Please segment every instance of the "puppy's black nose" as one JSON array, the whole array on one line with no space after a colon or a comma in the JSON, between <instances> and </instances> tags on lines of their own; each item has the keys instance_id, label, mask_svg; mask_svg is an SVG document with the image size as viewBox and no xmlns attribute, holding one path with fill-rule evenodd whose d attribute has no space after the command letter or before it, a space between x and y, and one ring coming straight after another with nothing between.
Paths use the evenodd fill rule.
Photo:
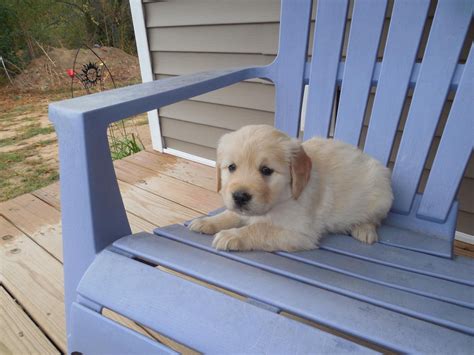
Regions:
<instances>
[{"instance_id":1,"label":"puppy's black nose","mask_svg":"<svg viewBox=\"0 0 474 355\"><path fill-rule=\"evenodd\" d=\"M246 192L241 190L234 192L232 195L236 205L240 207L244 206L245 205L251 200L252 196Z\"/></svg>"}]
</instances>

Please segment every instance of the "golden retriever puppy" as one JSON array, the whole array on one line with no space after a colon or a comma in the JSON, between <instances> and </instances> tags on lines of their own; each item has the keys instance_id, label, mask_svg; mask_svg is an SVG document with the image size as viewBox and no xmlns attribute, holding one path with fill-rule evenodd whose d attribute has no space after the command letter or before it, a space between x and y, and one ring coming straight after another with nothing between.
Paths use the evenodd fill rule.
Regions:
<instances>
[{"instance_id":1,"label":"golden retriever puppy","mask_svg":"<svg viewBox=\"0 0 474 355\"><path fill-rule=\"evenodd\" d=\"M370 244L377 241L376 228L389 211L393 198L391 187L390 170L355 147L333 139L313 138L303 143L268 125L251 125L225 135L220 140L217 151L217 184L227 210L217 215L194 220L189 227L192 231L215 235L213 245L216 249L229 250L299 251L317 248L321 236L326 233L349 233L359 241Z\"/></svg>"}]
</instances>

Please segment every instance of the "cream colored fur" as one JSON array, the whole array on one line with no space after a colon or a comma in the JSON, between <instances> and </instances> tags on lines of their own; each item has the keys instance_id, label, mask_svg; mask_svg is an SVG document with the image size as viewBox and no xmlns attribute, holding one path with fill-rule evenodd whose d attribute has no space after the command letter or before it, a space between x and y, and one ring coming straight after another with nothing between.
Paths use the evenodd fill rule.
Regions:
<instances>
[{"instance_id":1,"label":"cream colored fur","mask_svg":"<svg viewBox=\"0 0 474 355\"><path fill-rule=\"evenodd\" d=\"M237 131L224 135L219 142L217 157L218 185L227 210L219 215L194 220L189 227L193 231L215 235L213 246L224 250L240 250L293 251L317 248L320 238L327 233L349 233L355 238L369 245L377 240L376 228L389 211L393 199L390 180L390 170L355 147L332 139L313 138L302 144L270 126L264 125L245 126ZM234 203L232 193L238 190L246 190L252 197L245 209L239 209ZM263 165L275 171L269 176L265 176L260 172ZM235 164L235 171L229 171L230 164Z\"/></svg>"}]
</instances>

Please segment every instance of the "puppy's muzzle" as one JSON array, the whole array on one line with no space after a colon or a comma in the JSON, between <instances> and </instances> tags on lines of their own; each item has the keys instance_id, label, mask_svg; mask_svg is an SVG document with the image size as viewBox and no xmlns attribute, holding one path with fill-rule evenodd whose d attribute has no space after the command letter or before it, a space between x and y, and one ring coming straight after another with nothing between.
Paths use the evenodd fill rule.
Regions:
<instances>
[{"instance_id":1,"label":"puppy's muzzle","mask_svg":"<svg viewBox=\"0 0 474 355\"><path fill-rule=\"evenodd\" d=\"M240 208L244 207L252 198L252 195L243 190L234 191L232 195L235 205Z\"/></svg>"}]
</instances>

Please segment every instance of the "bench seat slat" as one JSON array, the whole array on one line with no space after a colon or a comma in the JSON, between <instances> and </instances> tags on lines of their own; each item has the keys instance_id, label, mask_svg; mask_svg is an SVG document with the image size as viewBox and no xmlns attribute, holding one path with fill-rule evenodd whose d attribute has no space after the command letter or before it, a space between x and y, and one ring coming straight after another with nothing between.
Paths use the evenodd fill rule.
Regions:
<instances>
[{"instance_id":1,"label":"bench seat slat","mask_svg":"<svg viewBox=\"0 0 474 355\"><path fill-rule=\"evenodd\" d=\"M123 354L136 355L145 354L168 355L177 355L177 352L158 342L150 339L103 316L77 303L72 303L71 316L75 325L76 333L68 347L73 354L75 350L81 349L81 353L90 355L113 354ZM114 342L109 341L113 338ZM86 339L86 342L80 341Z\"/></svg>"},{"instance_id":2,"label":"bench seat slat","mask_svg":"<svg viewBox=\"0 0 474 355\"><path fill-rule=\"evenodd\" d=\"M247 353L309 353L317 349L323 353L373 353L373 351L357 344L290 319L173 275L111 251L106 250L97 256L79 284L78 290L79 294L131 319L204 353L226 353L230 352Z\"/></svg>"},{"instance_id":3,"label":"bench seat slat","mask_svg":"<svg viewBox=\"0 0 474 355\"><path fill-rule=\"evenodd\" d=\"M379 264L341 254L319 249L315 250L295 253L286 253L282 252L278 254L289 258L320 267L339 272L352 276L384 285L432 298L474 309L474 287L461 284L399 269Z\"/></svg>"},{"instance_id":4,"label":"bench seat slat","mask_svg":"<svg viewBox=\"0 0 474 355\"><path fill-rule=\"evenodd\" d=\"M334 138L356 146L358 145L360 135L372 80L372 75L374 70L379 42L384 21L387 4L385 0L374 1L368 0L359 0L354 3L353 12L349 34L349 39L342 83L340 100L337 114Z\"/></svg>"},{"instance_id":5,"label":"bench seat slat","mask_svg":"<svg viewBox=\"0 0 474 355\"><path fill-rule=\"evenodd\" d=\"M447 95L469 25L471 21L474 3L470 0L439 0L424 54L419 76L416 84L392 174L392 185L395 199L391 210L403 214L410 212L419 184L429 151ZM453 201L445 201L449 204Z\"/></svg>"},{"instance_id":6,"label":"bench seat slat","mask_svg":"<svg viewBox=\"0 0 474 355\"><path fill-rule=\"evenodd\" d=\"M419 352L439 351L452 343L460 351L474 345L473 338L462 333L376 306L289 278L288 275L279 275L227 258L230 254L262 256L266 254L286 262L306 266L314 271L318 268L290 260L273 254L265 253L212 253L178 242L159 237L151 238L146 235L122 238L113 245L133 253L146 260L163 265L252 298L284 310L329 326L386 347L403 352L415 349ZM199 235L204 238L211 239L207 236Z\"/></svg>"},{"instance_id":7,"label":"bench seat slat","mask_svg":"<svg viewBox=\"0 0 474 355\"><path fill-rule=\"evenodd\" d=\"M404 249L397 247L396 242L393 237L394 231L387 235L385 231L392 230L398 230L398 234L408 234L413 237L416 234L421 239L422 235L402 229L383 224L378 230L379 236L382 242L369 246L365 245L346 235L332 235L326 238L323 238L320 244L321 249L332 251L358 258L397 268L464 284L470 286L474 286L474 259L460 256L456 256L454 260L439 257ZM220 208L210 212L209 215L215 215L224 211L226 208ZM426 242L437 239L427 235L423 240ZM418 242L405 242L404 244L416 245L424 241ZM392 216L388 218L394 222L398 222L394 219L398 216ZM191 221L186 221L183 225L188 226ZM421 196L417 196L417 201L421 201Z\"/></svg>"},{"instance_id":8,"label":"bench seat slat","mask_svg":"<svg viewBox=\"0 0 474 355\"><path fill-rule=\"evenodd\" d=\"M474 310L463 307L392 288L375 283L345 275L340 273L306 264L270 253L225 253L217 252L211 245L212 237L192 232L180 225L175 225L155 230L162 236L185 243L189 243L197 247L213 253L219 253L224 256L242 262L304 282L330 290L399 312L433 322L474 335ZM137 249L131 248L123 250L130 252Z\"/></svg>"},{"instance_id":9,"label":"bench seat slat","mask_svg":"<svg viewBox=\"0 0 474 355\"><path fill-rule=\"evenodd\" d=\"M474 265L469 261L462 258L463 262L458 261L459 257L454 260L446 259L417 252L384 245L379 243L369 246L363 244L348 236L340 235L333 235L323 240L320 247L323 249L333 251L358 258L372 261L377 263L415 272L461 283L474 287Z\"/></svg>"}]
</instances>

